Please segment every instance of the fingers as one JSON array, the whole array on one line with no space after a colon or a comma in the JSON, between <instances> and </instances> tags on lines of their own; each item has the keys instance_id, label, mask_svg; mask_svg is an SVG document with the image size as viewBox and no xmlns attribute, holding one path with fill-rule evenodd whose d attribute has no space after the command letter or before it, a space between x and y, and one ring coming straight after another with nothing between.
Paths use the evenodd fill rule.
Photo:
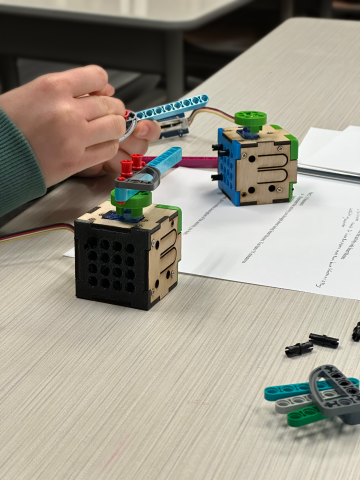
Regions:
<instances>
[{"instance_id":1,"label":"fingers","mask_svg":"<svg viewBox=\"0 0 360 480\"><path fill-rule=\"evenodd\" d=\"M140 139L144 139L150 142L155 141L159 139L161 133L161 129L158 123L159 122L147 120L141 120L137 125L131 137L136 137ZM124 143L125 145L125 140Z\"/></svg>"},{"instance_id":2,"label":"fingers","mask_svg":"<svg viewBox=\"0 0 360 480\"><path fill-rule=\"evenodd\" d=\"M125 107L122 101L118 99L106 96L91 95L89 96L83 97L76 99L77 105L86 120L89 121L111 114L125 116Z\"/></svg>"},{"instance_id":3,"label":"fingers","mask_svg":"<svg viewBox=\"0 0 360 480\"><path fill-rule=\"evenodd\" d=\"M77 68L57 74L58 78L65 77L73 97L77 97L94 92L100 92L108 86L108 76L106 71L101 67L93 65Z\"/></svg>"},{"instance_id":4,"label":"fingers","mask_svg":"<svg viewBox=\"0 0 360 480\"><path fill-rule=\"evenodd\" d=\"M100 91L92 92L91 95L100 95L109 96L113 96L115 92L115 90L113 86L109 84L108 84Z\"/></svg>"},{"instance_id":5,"label":"fingers","mask_svg":"<svg viewBox=\"0 0 360 480\"><path fill-rule=\"evenodd\" d=\"M106 172L102 172L103 166L102 162L106 162L109 160L113 159L117 152L119 147L118 140L110 140L112 141L105 142L91 146L86 148L81 162L83 172L82 170L81 175L84 176L89 176L98 175Z\"/></svg>"},{"instance_id":6,"label":"fingers","mask_svg":"<svg viewBox=\"0 0 360 480\"><path fill-rule=\"evenodd\" d=\"M119 140L124 134L126 130L126 124L125 120L123 116L119 115L110 114L94 120L88 122L87 127L87 134L86 147L106 142L112 140Z\"/></svg>"},{"instance_id":7,"label":"fingers","mask_svg":"<svg viewBox=\"0 0 360 480\"><path fill-rule=\"evenodd\" d=\"M147 152L148 146L148 142L144 139L140 139L136 137L133 134L120 144L120 151L123 151L124 155L128 155L127 156L126 158L130 158L131 153L132 154L139 154L143 155Z\"/></svg>"}]
</instances>

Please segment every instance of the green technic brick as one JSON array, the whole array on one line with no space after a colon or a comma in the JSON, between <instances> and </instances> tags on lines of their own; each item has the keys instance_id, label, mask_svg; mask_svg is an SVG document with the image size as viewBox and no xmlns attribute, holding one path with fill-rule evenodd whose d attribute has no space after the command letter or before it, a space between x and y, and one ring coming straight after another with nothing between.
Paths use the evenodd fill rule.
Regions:
<instances>
[{"instance_id":1,"label":"green technic brick","mask_svg":"<svg viewBox=\"0 0 360 480\"><path fill-rule=\"evenodd\" d=\"M293 196L293 185L294 185L298 182L289 182L289 203L292 200Z\"/></svg>"},{"instance_id":2,"label":"green technic brick","mask_svg":"<svg viewBox=\"0 0 360 480\"><path fill-rule=\"evenodd\" d=\"M290 150L290 160L297 160L298 158L298 148L299 144L298 139L294 136L290 134L289 135L285 135L285 137L289 139L291 141Z\"/></svg>"},{"instance_id":3,"label":"green technic brick","mask_svg":"<svg viewBox=\"0 0 360 480\"><path fill-rule=\"evenodd\" d=\"M173 210L177 210L178 212L178 233L181 233L182 229L182 210L178 207L174 206L164 205L159 204L155 206L157 207L155 208L161 208Z\"/></svg>"},{"instance_id":4,"label":"green technic brick","mask_svg":"<svg viewBox=\"0 0 360 480\"><path fill-rule=\"evenodd\" d=\"M125 209L130 209L132 217L138 217L143 215L143 208L144 208L152 204L152 192L139 192L128 200L122 205L118 204L115 199L115 190L111 190L111 203L116 207L116 211L118 215L123 215Z\"/></svg>"},{"instance_id":5,"label":"green technic brick","mask_svg":"<svg viewBox=\"0 0 360 480\"><path fill-rule=\"evenodd\" d=\"M296 427L300 427L309 424L328 418L322 414L318 408L314 405L310 406L302 409L296 410L287 414L287 422L289 426Z\"/></svg>"},{"instance_id":6,"label":"green technic brick","mask_svg":"<svg viewBox=\"0 0 360 480\"><path fill-rule=\"evenodd\" d=\"M277 130L279 130L283 128L277 125L271 125L271 127Z\"/></svg>"}]
</instances>

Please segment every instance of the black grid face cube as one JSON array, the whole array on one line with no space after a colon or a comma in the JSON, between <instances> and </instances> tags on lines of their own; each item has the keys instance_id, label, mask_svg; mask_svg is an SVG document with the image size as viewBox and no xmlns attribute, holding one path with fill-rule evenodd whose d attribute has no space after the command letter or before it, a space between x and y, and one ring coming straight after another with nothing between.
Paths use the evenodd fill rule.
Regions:
<instances>
[{"instance_id":1,"label":"black grid face cube","mask_svg":"<svg viewBox=\"0 0 360 480\"><path fill-rule=\"evenodd\" d=\"M75 250L76 280L76 296L85 299L106 302L139 309L148 310L177 285L177 265L181 255L181 234L177 231L178 223L178 210L159 208L154 204L144 210L144 219L137 224L129 224L113 220L103 220L102 215L113 208L110 202L105 202L97 208L92 210L75 221Z\"/></svg>"}]
</instances>

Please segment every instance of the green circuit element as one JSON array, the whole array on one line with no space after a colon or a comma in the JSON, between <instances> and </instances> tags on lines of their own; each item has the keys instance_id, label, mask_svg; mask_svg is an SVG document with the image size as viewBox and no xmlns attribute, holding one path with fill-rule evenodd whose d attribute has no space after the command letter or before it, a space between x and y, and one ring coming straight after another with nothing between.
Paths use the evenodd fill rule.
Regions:
<instances>
[{"instance_id":1,"label":"green circuit element","mask_svg":"<svg viewBox=\"0 0 360 480\"><path fill-rule=\"evenodd\" d=\"M292 200L293 196L293 185L294 185L298 182L289 182L289 203Z\"/></svg>"},{"instance_id":2,"label":"green circuit element","mask_svg":"<svg viewBox=\"0 0 360 480\"><path fill-rule=\"evenodd\" d=\"M290 134L289 135L285 135L285 137L289 139L291 143L290 146L290 160L297 160L298 158L298 150L299 144L298 139L294 136Z\"/></svg>"},{"instance_id":3,"label":"green circuit element","mask_svg":"<svg viewBox=\"0 0 360 480\"><path fill-rule=\"evenodd\" d=\"M270 125L271 127L277 130L279 130L283 128L277 125Z\"/></svg>"},{"instance_id":4,"label":"green circuit element","mask_svg":"<svg viewBox=\"0 0 360 480\"><path fill-rule=\"evenodd\" d=\"M116 213L121 216L123 215L125 209L131 209L131 217L139 217L143 215L143 208L152 205L152 192L139 192L124 203L124 204L120 205L116 202L115 197L115 189L111 191L111 202L116 208Z\"/></svg>"},{"instance_id":5,"label":"green circuit element","mask_svg":"<svg viewBox=\"0 0 360 480\"><path fill-rule=\"evenodd\" d=\"M249 127L251 133L257 133L262 130L262 126L266 124L267 120L267 116L265 112L251 111L243 111L235 113L235 123L245 127Z\"/></svg>"},{"instance_id":6,"label":"green circuit element","mask_svg":"<svg viewBox=\"0 0 360 480\"><path fill-rule=\"evenodd\" d=\"M165 205L158 204L157 206L156 204L156 208L160 208L172 210L177 210L178 212L178 227L177 232L180 233L181 233L182 229L182 211L180 208L180 207Z\"/></svg>"},{"instance_id":7,"label":"green circuit element","mask_svg":"<svg viewBox=\"0 0 360 480\"><path fill-rule=\"evenodd\" d=\"M322 414L318 408L314 405L306 407L302 409L296 410L287 414L287 422L289 426L294 427L300 427L309 424L328 418Z\"/></svg>"}]
</instances>

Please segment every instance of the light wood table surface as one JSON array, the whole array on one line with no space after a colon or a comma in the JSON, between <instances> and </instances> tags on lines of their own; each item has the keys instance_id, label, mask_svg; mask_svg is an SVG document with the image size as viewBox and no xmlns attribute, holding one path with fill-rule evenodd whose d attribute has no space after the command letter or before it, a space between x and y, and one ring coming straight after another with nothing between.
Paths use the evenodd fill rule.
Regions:
<instances>
[{"instance_id":1,"label":"light wood table surface","mask_svg":"<svg viewBox=\"0 0 360 480\"><path fill-rule=\"evenodd\" d=\"M313 368L326 363L334 364L348 376L360 377L360 345L351 340L352 329L360 318L360 303L356 301L180 274L177 288L148 312L77 299L74 294L74 261L61 255L73 245L69 232L55 232L33 238L2 244L0 248L1 335L0 404L0 476L1 480L59 479L186 480L270 480L359 479L360 426L346 426L338 419L324 421L298 429L289 428L284 417L275 413L273 405L263 399L263 389L268 386L307 381ZM230 112L249 109L267 111L269 122L281 125L301 140L311 126L338 129L360 124L359 86L360 70L360 24L355 22L307 19L291 19L202 85L195 93L208 93L211 106ZM107 197L114 181L105 178L94 180L71 179L8 224L0 233L58 221L71 221ZM171 144L184 146L184 155L209 154L216 139L216 128L227 122L213 115L197 116L189 137L151 146L150 154L160 153ZM284 353L284 346L306 341L310 332L340 337L340 346L336 351L319 347L307 356L288 359Z\"/></svg>"}]
</instances>

